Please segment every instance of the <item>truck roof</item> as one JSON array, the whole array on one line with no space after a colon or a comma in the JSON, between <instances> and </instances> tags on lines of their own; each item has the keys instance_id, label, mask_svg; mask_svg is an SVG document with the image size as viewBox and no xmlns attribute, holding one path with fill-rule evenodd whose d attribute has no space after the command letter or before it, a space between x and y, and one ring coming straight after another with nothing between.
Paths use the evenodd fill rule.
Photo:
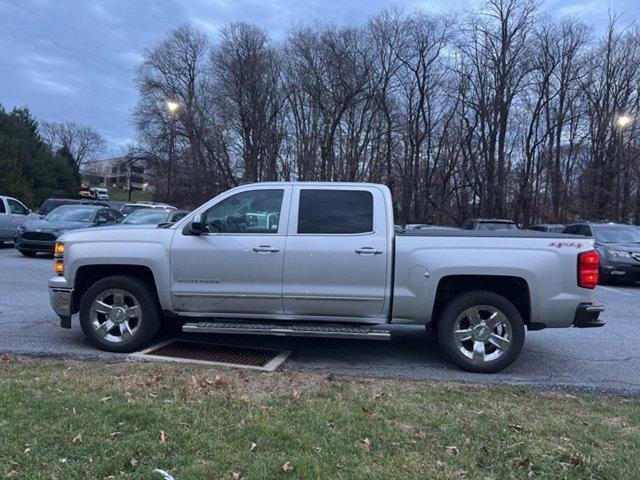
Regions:
<instances>
[{"instance_id":1,"label":"truck roof","mask_svg":"<svg viewBox=\"0 0 640 480\"><path fill-rule=\"evenodd\" d=\"M272 181L270 182L257 182L241 185L244 186L253 186L251 185L260 186L337 186L360 187L380 187L389 188L383 184L360 182L322 182L300 181L290 181L276 182Z\"/></svg>"}]
</instances>

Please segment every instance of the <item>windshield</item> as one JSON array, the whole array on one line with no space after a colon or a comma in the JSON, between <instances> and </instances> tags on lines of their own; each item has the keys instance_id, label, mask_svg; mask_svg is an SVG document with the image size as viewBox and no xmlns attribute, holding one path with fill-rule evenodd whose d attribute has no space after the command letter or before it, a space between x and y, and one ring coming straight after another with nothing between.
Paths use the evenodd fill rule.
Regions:
<instances>
[{"instance_id":1,"label":"windshield","mask_svg":"<svg viewBox=\"0 0 640 480\"><path fill-rule=\"evenodd\" d=\"M58 221L59 220L65 221L84 222L91 223L93 220L96 209L90 208L68 205L58 207L45 216L45 219Z\"/></svg>"},{"instance_id":2,"label":"windshield","mask_svg":"<svg viewBox=\"0 0 640 480\"><path fill-rule=\"evenodd\" d=\"M155 209L141 209L132 212L128 216L123 219L121 223L126 224L158 224L162 223L166 221L169 213L163 210Z\"/></svg>"},{"instance_id":3,"label":"windshield","mask_svg":"<svg viewBox=\"0 0 640 480\"><path fill-rule=\"evenodd\" d=\"M150 207L143 205L125 205L120 211L123 215L127 215L127 214L136 210L144 209L148 209Z\"/></svg>"},{"instance_id":4,"label":"windshield","mask_svg":"<svg viewBox=\"0 0 640 480\"><path fill-rule=\"evenodd\" d=\"M477 226L477 230L518 230L518 225L514 223L498 222L479 222Z\"/></svg>"},{"instance_id":5,"label":"windshield","mask_svg":"<svg viewBox=\"0 0 640 480\"><path fill-rule=\"evenodd\" d=\"M640 243L640 228L632 226L594 226L592 227L595 238L598 242L607 243Z\"/></svg>"}]
</instances>

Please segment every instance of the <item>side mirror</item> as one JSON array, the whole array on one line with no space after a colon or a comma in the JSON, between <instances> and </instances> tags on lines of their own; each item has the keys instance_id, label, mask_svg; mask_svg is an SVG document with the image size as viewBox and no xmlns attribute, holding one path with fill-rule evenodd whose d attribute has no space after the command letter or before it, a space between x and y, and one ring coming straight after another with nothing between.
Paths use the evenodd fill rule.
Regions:
<instances>
[{"instance_id":1,"label":"side mirror","mask_svg":"<svg viewBox=\"0 0 640 480\"><path fill-rule=\"evenodd\" d=\"M200 214L196 214L187 225L188 233L192 235L200 235L205 232L204 224L202 221L202 217Z\"/></svg>"}]
</instances>

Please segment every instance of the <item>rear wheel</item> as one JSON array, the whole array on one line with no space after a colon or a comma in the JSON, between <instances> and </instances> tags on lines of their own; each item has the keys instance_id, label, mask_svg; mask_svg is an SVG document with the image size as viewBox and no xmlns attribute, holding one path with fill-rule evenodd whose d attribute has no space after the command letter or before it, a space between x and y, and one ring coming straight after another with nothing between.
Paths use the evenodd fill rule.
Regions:
<instances>
[{"instance_id":1,"label":"rear wheel","mask_svg":"<svg viewBox=\"0 0 640 480\"><path fill-rule=\"evenodd\" d=\"M115 352L132 352L146 345L159 331L161 320L154 290L145 282L135 277L127 276L112 276L100 280L90 287L83 295L79 305L80 324L85 335L89 342L100 349Z\"/></svg>"},{"instance_id":2,"label":"rear wheel","mask_svg":"<svg viewBox=\"0 0 640 480\"><path fill-rule=\"evenodd\" d=\"M32 250L27 250L21 249L19 250L21 254L27 257L34 257L36 256L37 252Z\"/></svg>"},{"instance_id":3,"label":"rear wheel","mask_svg":"<svg viewBox=\"0 0 640 480\"><path fill-rule=\"evenodd\" d=\"M444 307L437 326L439 343L442 349L452 361L467 371L482 373L490 373L498 371L510 365L519 355L523 347L525 335L524 323L518 310L508 299L491 291L472 291L457 296Z\"/></svg>"}]
</instances>

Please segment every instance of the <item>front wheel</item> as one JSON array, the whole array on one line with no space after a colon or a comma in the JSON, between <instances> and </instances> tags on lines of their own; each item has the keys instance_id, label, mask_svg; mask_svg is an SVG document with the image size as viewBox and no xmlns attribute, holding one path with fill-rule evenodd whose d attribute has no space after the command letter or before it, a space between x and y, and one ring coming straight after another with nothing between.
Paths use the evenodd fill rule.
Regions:
<instances>
[{"instance_id":1,"label":"front wheel","mask_svg":"<svg viewBox=\"0 0 640 480\"><path fill-rule=\"evenodd\" d=\"M439 343L442 349L452 361L465 370L480 373L494 373L508 366L518 357L524 344L525 332L524 323L518 310L508 299L491 291L471 291L457 296L444 307L437 325Z\"/></svg>"},{"instance_id":2,"label":"front wheel","mask_svg":"<svg viewBox=\"0 0 640 480\"><path fill-rule=\"evenodd\" d=\"M154 289L146 282L131 276L112 276L100 280L90 287L82 296L79 307L80 324L85 335L89 342L100 349L113 352L132 352L144 346L158 333L160 326L160 316Z\"/></svg>"}]
</instances>

